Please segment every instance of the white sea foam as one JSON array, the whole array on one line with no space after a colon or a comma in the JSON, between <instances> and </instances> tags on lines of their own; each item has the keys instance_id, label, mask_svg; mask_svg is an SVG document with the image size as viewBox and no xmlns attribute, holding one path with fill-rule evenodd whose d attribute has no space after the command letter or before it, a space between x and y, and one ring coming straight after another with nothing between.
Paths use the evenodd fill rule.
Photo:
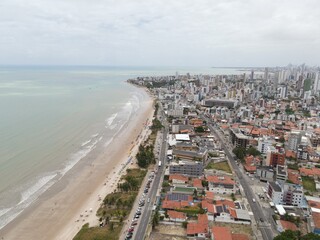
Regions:
<instances>
[{"instance_id":1,"label":"white sea foam","mask_svg":"<svg viewBox=\"0 0 320 240\"><path fill-rule=\"evenodd\" d=\"M90 145L84 146L78 151L71 156L70 161L67 162L64 168L60 171L61 177L63 176L75 166L78 162L89 154L96 146L98 142L102 140L102 136L98 139L93 141ZM91 139L90 143L92 141Z\"/></svg>"},{"instance_id":2,"label":"white sea foam","mask_svg":"<svg viewBox=\"0 0 320 240\"><path fill-rule=\"evenodd\" d=\"M22 192L20 202L13 207L0 210L0 229L1 229L10 222L18 216L27 207L43 193L51 187L55 182L53 179L57 176L57 173L50 173L45 176L41 177L40 177L33 183L28 183L30 184L25 191Z\"/></svg>"},{"instance_id":3,"label":"white sea foam","mask_svg":"<svg viewBox=\"0 0 320 240\"><path fill-rule=\"evenodd\" d=\"M111 114L113 115L106 120L107 124L107 126L111 126L116 117L117 117L118 113L113 113L115 114Z\"/></svg>"},{"instance_id":4,"label":"white sea foam","mask_svg":"<svg viewBox=\"0 0 320 240\"><path fill-rule=\"evenodd\" d=\"M9 223L16 218L19 214L23 212L23 210L21 210L14 212L10 211L6 214L4 214L4 215L0 217L0 230ZM8 214L9 213L11 214Z\"/></svg>"},{"instance_id":5,"label":"white sea foam","mask_svg":"<svg viewBox=\"0 0 320 240\"><path fill-rule=\"evenodd\" d=\"M44 190L46 184L50 183L48 182L50 181L57 176L57 173L54 173L40 178L37 182L27 189L21 193L21 199L18 205L30 200L30 198L34 199L47 189L47 188Z\"/></svg>"},{"instance_id":6,"label":"white sea foam","mask_svg":"<svg viewBox=\"0 0 320 240\"><path fill-rule=\"evenodd\" d=\"M0 218L5 214L13 208L2 208L4 209L0 209Z\"/></svg>"},{"instance_id":7,"label":"white sea foam","mask_svg":"<svg viewBox=\"0 0 320 240\"><path fill-rule=\"evenodd\" d=\"M93 140L91 139L87 141L86 141L81 144L81 147L83 147L88 144Z\"/></svg>"}]
</instances>

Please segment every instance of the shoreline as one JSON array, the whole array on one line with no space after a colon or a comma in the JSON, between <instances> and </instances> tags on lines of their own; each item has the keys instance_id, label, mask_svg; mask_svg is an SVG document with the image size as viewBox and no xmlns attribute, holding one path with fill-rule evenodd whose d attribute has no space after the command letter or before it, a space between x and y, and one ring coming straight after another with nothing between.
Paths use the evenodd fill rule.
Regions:
<instances>
[{"instance_id":1,"label":"shoreline","mask_svg":"<svg viewBox=\"0 0 320 240\"><path fill-rule=\"evenodd\" d=\"M3 240L12 239L41 239L45 236L46 239L72 239L86 222L92 227L99 224L96 214L98 208L106 195L114 190L121 175L125 174L125 169L131 166L131 164L127 164L129 156L134 157L140 144L148 133L149 129L145 125L147 118L150 124L153 114L153 99L149 92L142 89L139 89L147 96L141 101L139 110L131 116L128 122L115 137L109 145L95 156L91 156L92 160L87 162L83 160L78 164L58 182L48 190L34 203L15 219L0 230L0 236Z\"/></svg>"}]
</instances>

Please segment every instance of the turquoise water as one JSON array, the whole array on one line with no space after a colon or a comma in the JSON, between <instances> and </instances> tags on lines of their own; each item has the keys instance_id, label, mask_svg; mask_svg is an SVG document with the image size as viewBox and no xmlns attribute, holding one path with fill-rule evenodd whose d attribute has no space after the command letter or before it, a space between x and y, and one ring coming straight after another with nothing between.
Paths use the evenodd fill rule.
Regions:
<instances>
[{"instance_id":1,"label":"turquoise water","mask_svg":"<svg viewBox=\"0 0 320 240\"><path fill-rule=\"evenodd\" d=\"M39 196L67 173L76 164L83 159L99 144L108 144L121 126L123 126L139 107L139 102L148 96L139 89L135 88L124 82L128 78L151 75L175 75L176 70L181 73L237 74L236 69L219 69L205 68L201 69L179 68L128 68L94 67L0 67L0 223L0 229L4 226L34 201Z\"/></svg>"}]
</instances>

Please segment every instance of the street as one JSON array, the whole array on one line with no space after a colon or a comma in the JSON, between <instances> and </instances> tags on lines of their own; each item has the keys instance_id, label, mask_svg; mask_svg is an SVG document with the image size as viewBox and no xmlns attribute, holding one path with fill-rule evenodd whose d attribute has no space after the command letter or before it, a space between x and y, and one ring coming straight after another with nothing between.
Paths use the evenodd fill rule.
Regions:
<instances>
[{"instance_id":1,"label":"street","mask_svg":"<svg viewBox=\"0 0 320 240\"><path fill-rule=\"evenodd\" d=\"M160 105L159 110L161 113L162 124L164 125L163 134L161 143L161 147L159 155L159 159L162 163L160 167L158 167L158 171L153 181L154 181L147 196L148 197L150 197L150 202L146 202L138 225L133 236L133 239L140 240L144 239L148 226L150 222L150 218L152 214L152 211L156 196L160 184L164 174L166 161L166 142L168 131L168 127L164 120L164 115L162 110L161 109L161 104L158 105Z\"/></svg>"},{"instance_id":2,"label":"street","mask_svg":"<svg viewBox=\"0 0 320 240\"><path fill-rule=\"evenodd\" d=\"M234 158L230 152L226 144L216 131L212 126L212 122L207 118L205 116L201 115L201 117L205 119L207 122L211 124L211 125L207 125L211 131L217 138L222 144L221 145L226 154L233 169L235 173L238 178L241 185L245 193L252 212L253 212L254 217L256 222L258 223L258 227L261 232L262 236L264 240L272 240L273 238L273 233L271 229L270 224L261 224L262 222L265 223L268 221L263 213L261 206L259 204L255 199L255 197L246 179L246 178L243 177L242 173L236 163Z\"/></svg>"}]
</instances>

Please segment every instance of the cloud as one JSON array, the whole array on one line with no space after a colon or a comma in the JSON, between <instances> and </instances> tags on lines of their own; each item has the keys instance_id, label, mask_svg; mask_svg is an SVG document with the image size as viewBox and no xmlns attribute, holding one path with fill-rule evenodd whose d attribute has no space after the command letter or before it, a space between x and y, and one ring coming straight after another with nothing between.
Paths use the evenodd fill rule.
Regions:
<instances>
[{"instance_id":1,"label":"cloud","mask_svg":"<svg viewBox=\"0 0 320 240\"><path fill-rule=\"evenodd\" d=\"M100 65L158 65L233 66L262 66L285 65L289 62L297 63L304 62L311 64L317 64L316 59L320 52L319 46L320 32L318 25L320 21L320 7L316 0L301 1L297 0L274 1L266 0L177 0L173 1L165 0L97 0L93 1L85 0L31 0L27 1L19 0L2 0L0 4L0 64L71 64Z\"/></svg>"}]
</instances>

